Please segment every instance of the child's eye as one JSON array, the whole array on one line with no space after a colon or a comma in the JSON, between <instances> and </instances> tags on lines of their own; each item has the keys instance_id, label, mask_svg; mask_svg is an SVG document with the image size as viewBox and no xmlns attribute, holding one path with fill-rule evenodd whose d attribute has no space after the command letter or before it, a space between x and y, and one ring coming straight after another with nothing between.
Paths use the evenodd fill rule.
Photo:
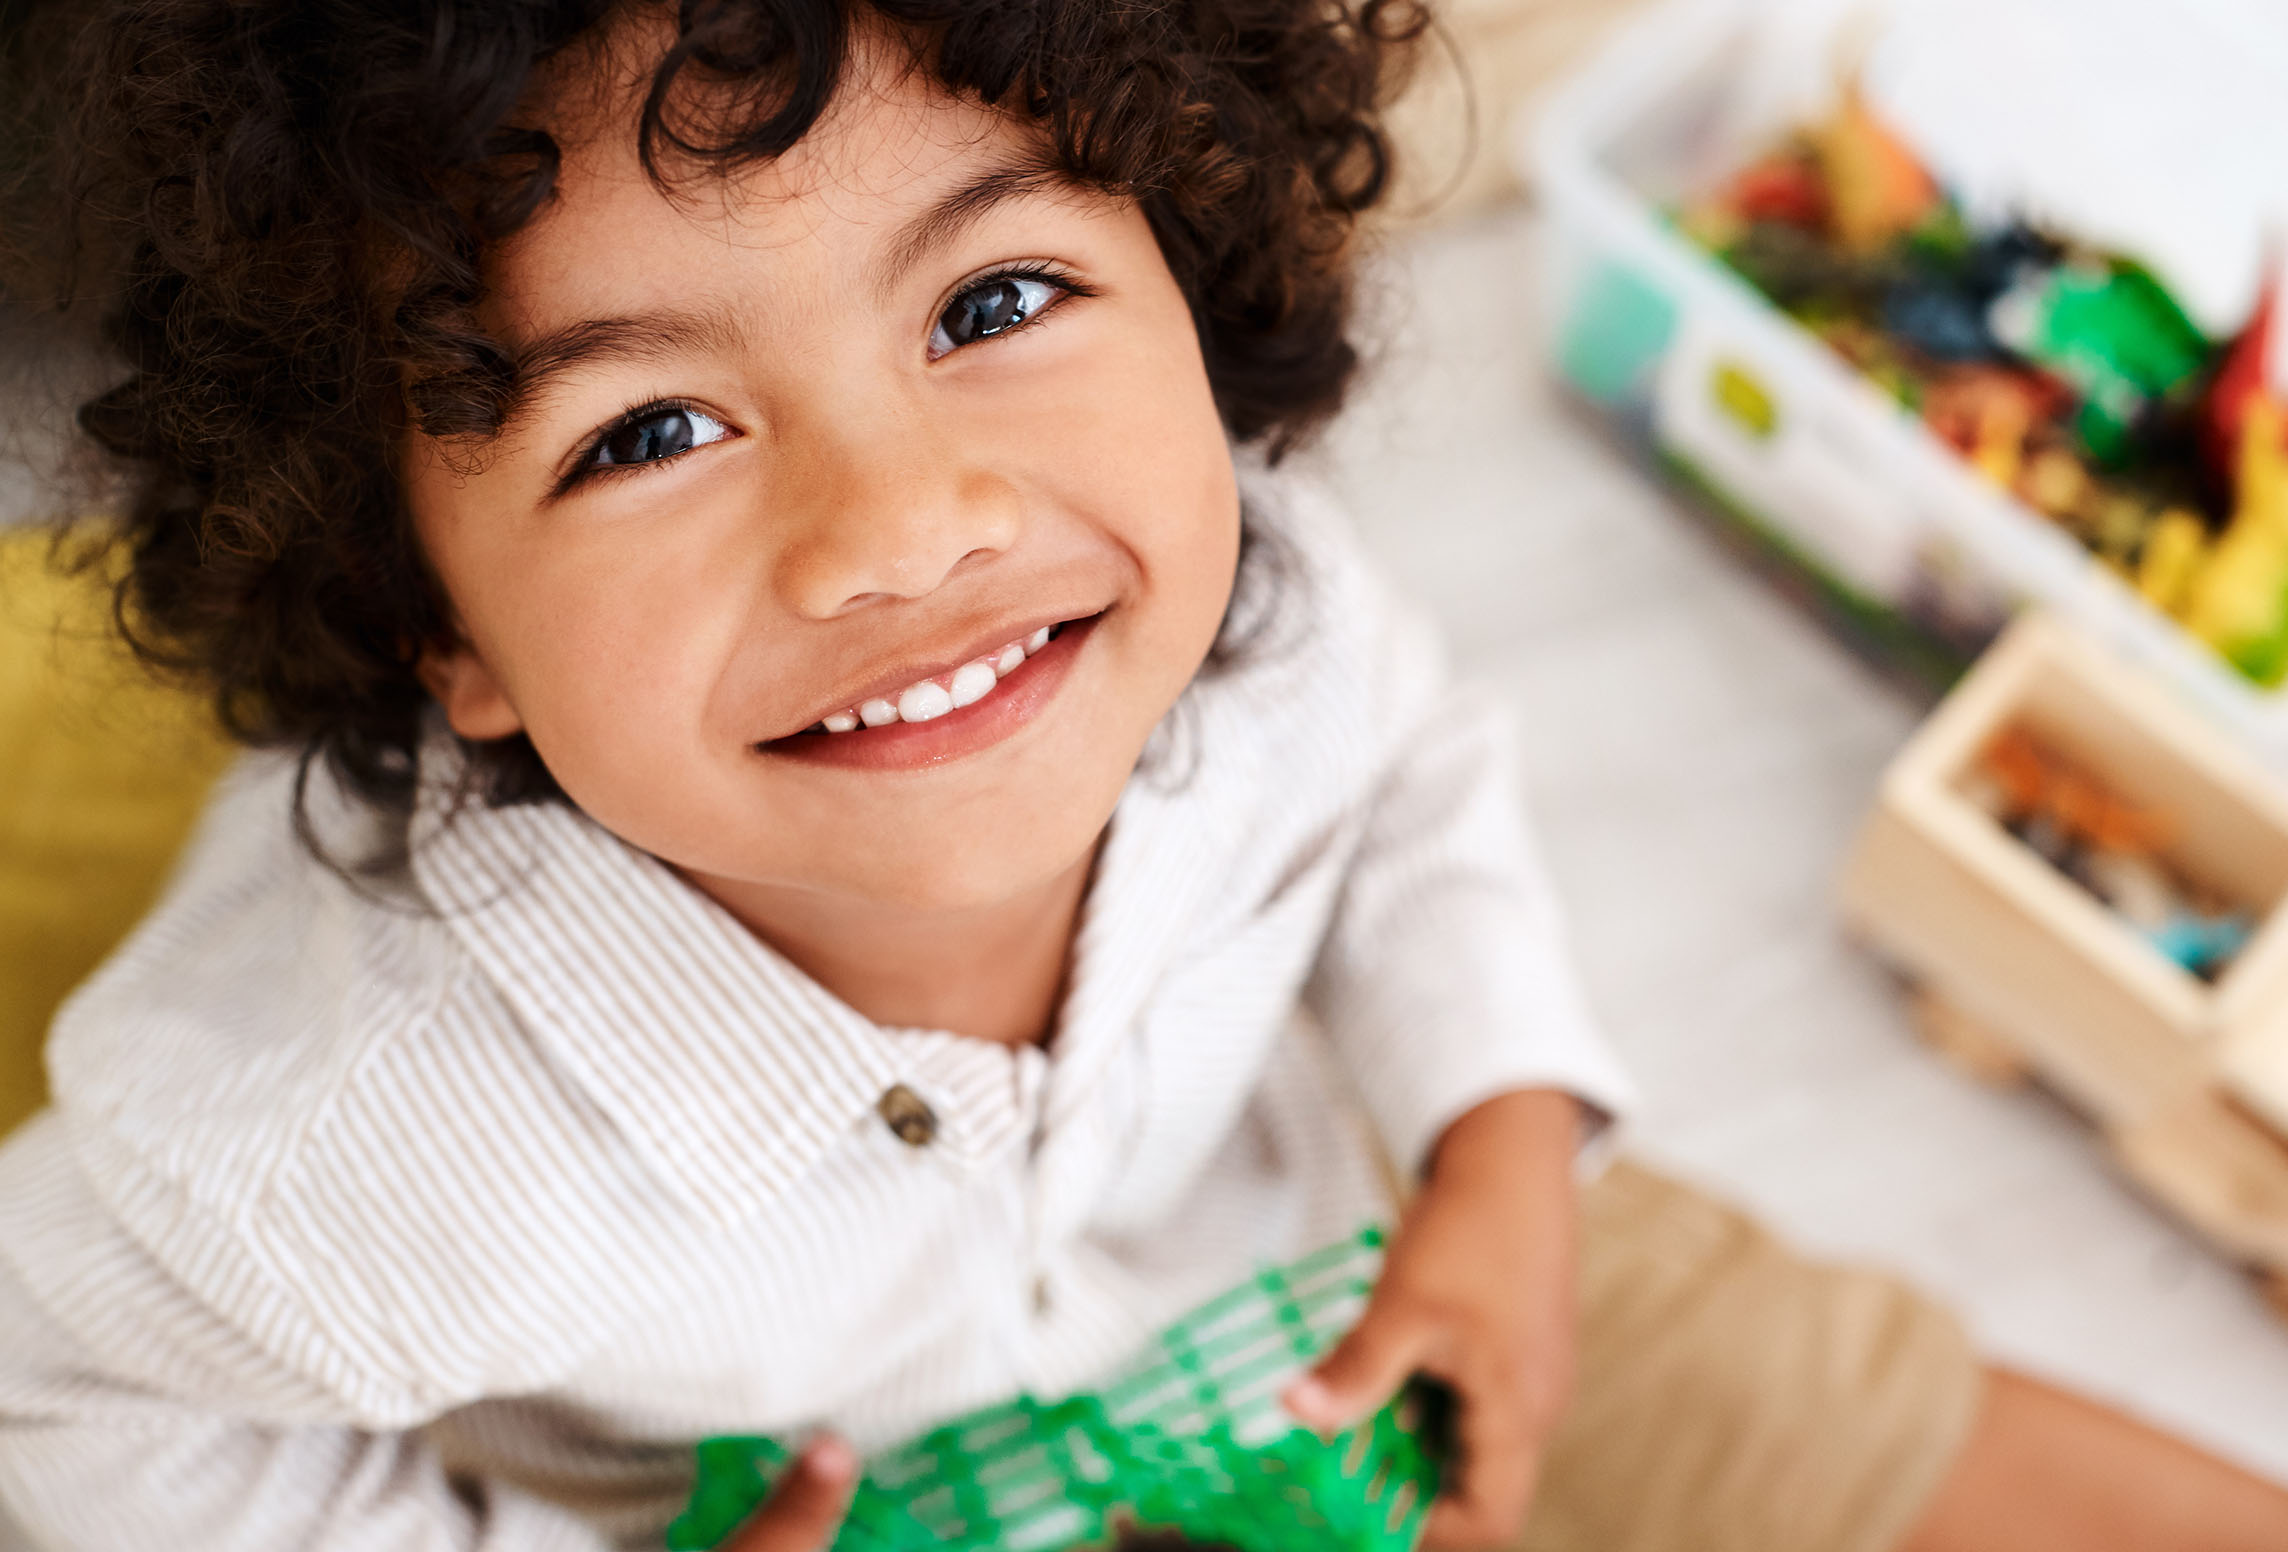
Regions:
<instances>
[{"instance_id":1,"label":"child's eye","mask_svg":"<svg viewBox=\"0 0 2288 1552\"><path fill-rule=\"evenodd\" d=\"M941 355L976 341L1016 329L1077 288L1039 274L1004 274L987 276L958 292L941 311L929 341L932 355Z\"/></svg>"},{"instance_id":2,"label":"child's eye","mask_svg":"<svg viewBox=\"0 0 2288 1552\"><path fill-rule=\"evenodd\" d=\"M577 472L585 475L608 467L657 463L697 447L720 441L731 434L728 426L687 405L659 404L634 410L598 437Z\"/></svg>"}]
</instances>

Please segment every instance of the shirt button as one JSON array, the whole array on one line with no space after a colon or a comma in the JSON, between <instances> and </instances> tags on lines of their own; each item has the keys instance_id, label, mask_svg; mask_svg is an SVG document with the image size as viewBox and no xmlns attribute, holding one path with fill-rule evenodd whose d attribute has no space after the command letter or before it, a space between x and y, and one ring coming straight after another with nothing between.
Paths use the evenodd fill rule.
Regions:
<instances>
[{"instance_id":1,"label":"shirt button","mask_svg":"<svg viewBox=\"0 0 2288 1552\"><path fill-rule=\"evenodd\" d=\"M1031 1290L1033 1312L1038 1317L1044 1317L1049 1314L1052 1306L1052 1297L1049 1279L1045 1276L1035 1276Z\"/></svg>"},{"instance_id":2,"label":"shirt button","mask_svg":"<svg viewBox=\"0 0 2288 1552\"><path fill-rule=\"evenodd\" d=\"M892 1133L909 1146L919 1148L932 1142L937 1132L938 1120L933 1110L921 1097L904 1084L895 1084L885 1091L875 1106Z\"/></svg>"}]
</instances>

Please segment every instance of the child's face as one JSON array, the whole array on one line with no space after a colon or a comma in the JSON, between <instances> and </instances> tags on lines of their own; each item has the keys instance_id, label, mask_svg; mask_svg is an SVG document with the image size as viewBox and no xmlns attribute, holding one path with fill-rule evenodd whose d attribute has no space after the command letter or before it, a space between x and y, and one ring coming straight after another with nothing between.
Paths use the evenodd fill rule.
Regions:
<instances>
[{"instance_id":1,"label":"child's face","mask_svg":"<svg viewBox=\"0 0 2288 1552\"><path fill-rule=\"evenodd\" d=\"M795 888L928 908L986 905L1063 874L1088 855L1145 741L1212 645L1233 583L1239 524L1233 471L1185 302L1136 207L1035 176L1031 142L1017 124L938 94L892 43L867 38L831 113L786 156L670 201L640 171L633 141L634 97L618 89L568 130L558 198L497 254L485 323L529 359L556 363L476 473L456 476L431 444L416 442L405 465L416 531L455 608L465 647L425 657L424 676L462 735L485 740L524 730L573 802L614 832L730 897L744 887ZM1047 626L1059 633L1036 657L1006 653Z\"/></svg>"}]
</instances>

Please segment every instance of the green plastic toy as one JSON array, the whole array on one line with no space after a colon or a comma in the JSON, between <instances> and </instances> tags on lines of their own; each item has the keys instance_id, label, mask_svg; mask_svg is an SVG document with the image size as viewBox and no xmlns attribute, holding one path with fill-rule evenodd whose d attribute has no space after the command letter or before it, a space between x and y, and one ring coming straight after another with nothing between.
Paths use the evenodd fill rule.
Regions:
<instances>
[{"instance_id":1,"label":"green plastic toy","mask_svg":"<svg viewBox=\"0 0 2288 1552\"><path fill-rule=\"evenodd\" d=\"M2149 405L2190 387L2207 366L2215 349L2156 278L2134 264L2116 259L2105 263L2069 265L2048 271L1995 303L1994 325L2005 343L2066 376L2084 396L2075 427L2088 451L2104 466L2119 461L2133 426Z\"/></svg>"},{"instance_id":2,"label":"green plastic toy","mask_svg":"<svg viewBox=\"0 0 2288 1552\"><path fill-rule=\"evenodd\" d=\"M1258 1276L1189 1313L1103 1389L1048 1403L1028 1396L958 1419L868 1461L833 1552L1016 1552L1113 1545L1126 1533L1157 1532L1267 1552L1411 1552L1439 1480L1439 1395L1414 1386L1370 1420L1323 1441L1278 1406L1279 1389L1355 1321L1380 1265L1384 1235L1372 1226L1349 1240ZM671 1552L697 1552L720 1544L767 1494L793 1452L767 1437L707 1439L698 1448L698 1479L687 1509L667 1533Z\"/></svg>"}]
</instances>

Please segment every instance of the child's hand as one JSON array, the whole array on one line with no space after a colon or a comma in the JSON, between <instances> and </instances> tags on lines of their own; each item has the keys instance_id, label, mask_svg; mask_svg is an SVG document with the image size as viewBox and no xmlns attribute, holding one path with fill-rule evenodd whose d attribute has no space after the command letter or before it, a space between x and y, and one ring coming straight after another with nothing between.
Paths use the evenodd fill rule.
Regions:
<instances>
[{"instance_id":1,"label":"child's hand","mask_svg":"<svg viewBox=\"0 0 2288 1552\"><path fill-rule=\"evenodd\" d=\"M858 1475L858 1461L847 1442L825 1435L812 1441L799 1455L771 1495L716 1552L823 1552L829 1547L849 1503Z\"/></svg>"},{"instance_id":2,"label":"child's hand","mask_svg":"<svg viewBox=\"0 0 2288 1552\"><path fill-rule=\"evenodd\" d=\"M1299 1419L1322 1430L1347 1426L1376 1411L1417 1370L1450 1386L1460 1404L1457 1455L1427 1526L1427 1539L1446 1546L1487 1546L1510 1540L1521 1529L1536 1483L1541 1451L1570 1397L1574 1362L1574 1156L1577 1140L1577 1104L1568 1094L1536 1089L1498 1096L1464 1114L1441 1136L1424 1186L1403 1214L1369 1304L1356 1327L1285 1395L1286 1406Z\"/></svg>"}]
</instances>

